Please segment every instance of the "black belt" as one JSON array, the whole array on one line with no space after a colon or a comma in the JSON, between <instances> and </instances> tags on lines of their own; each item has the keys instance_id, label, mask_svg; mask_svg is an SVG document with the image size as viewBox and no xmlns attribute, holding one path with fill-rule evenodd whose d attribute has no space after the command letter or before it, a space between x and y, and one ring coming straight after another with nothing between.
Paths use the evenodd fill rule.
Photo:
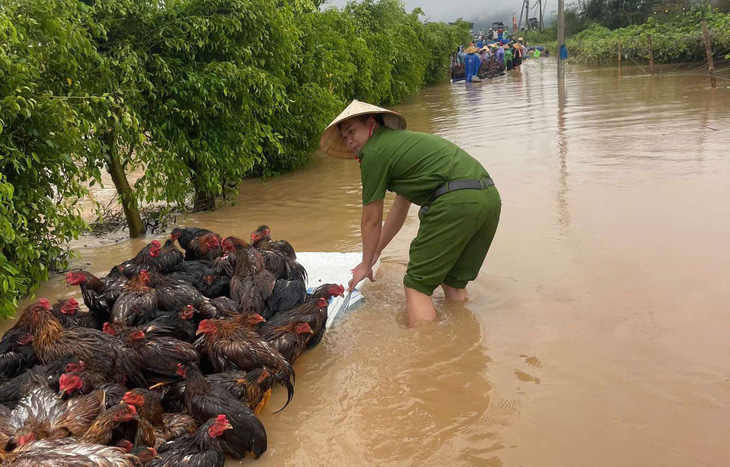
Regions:
<instances>
[{"instance_id":1,"label":"black belt","mask_svg":"<svg viewBox=\"0 0 730 467\"><path fill-rule=\"evenodd\" d=\"M438 197L450 192L468 189L483 190L490 186L494 185L493 179L489 178L484 179L465 179L448 182L434 191L429 201L431 202L435 201Z\"/></svg>"},{"instance_id":2,"label":"black belt","mask_svg":"<svg viewBox=\"0 0 730 467\"><path fill-rule=\"evenodd\" d=\"M419 219L422 219L430 211L431 205L438 197L450 192L468 189L483 190L490 186L494 186L493 180L489 178L484 179L465 179L452 181L445 184L434 191L429 201L422 206L419 210Z\"/></svg>"}]
</instances>

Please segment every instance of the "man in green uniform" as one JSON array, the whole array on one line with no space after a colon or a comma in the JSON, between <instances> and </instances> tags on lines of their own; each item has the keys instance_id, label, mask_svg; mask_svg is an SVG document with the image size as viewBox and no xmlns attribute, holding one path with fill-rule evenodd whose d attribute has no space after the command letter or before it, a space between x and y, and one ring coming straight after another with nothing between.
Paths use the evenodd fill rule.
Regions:
<instances>
[{"instance_id":1,"label":"man in green uniform","mask_svg":"<svg viewBox=\"0 0 730 467\"><path fill-rule=\"evenodd\" d=\"M480 163L453 143L434 135L407 131L405 119L398 113L354 100L324 131L320 143L324 152L332 156L359 160L361 169L363 205L361 228L363 251L362 262L355 268L349 285L350 290L367 277L373 281L372 268L383 250L400 230L405 221L411 202L421 206L419 212L420 228L410 247L408 268L404 280L409 324L414 325L421 320L434 320L435 310L431 297L434 290L441 285L447 300L463 301L467 300L466 285L477 277L497 229L501 208L500 196L487 172ZM383 202L387 190L397 194L383 226Z\"/></svg>"}]
</instances>

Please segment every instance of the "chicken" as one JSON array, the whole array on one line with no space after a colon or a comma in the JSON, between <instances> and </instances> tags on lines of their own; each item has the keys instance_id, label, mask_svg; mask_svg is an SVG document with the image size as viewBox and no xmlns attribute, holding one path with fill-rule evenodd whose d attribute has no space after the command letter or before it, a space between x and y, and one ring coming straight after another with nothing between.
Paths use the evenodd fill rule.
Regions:
<instances>
[{"instance_id":1,"label":"chicken","mask_svg":"<svg viewBox=\"0 0 730 467\"><path fill-rule=\"evenodd\" d=\"M21 446L35 440L49 438L58 438L83 435L102 410L103 392L99 391L67 401L59 399L51 389L43 385L39 385L32 388L20 401L13 411L0 418L0 440L5 439L11 447Z\"/></svg>"},{"instance_id":2,"label":"chicken","mask_svg":"<svg viewBox=\"0 0 730 467\"><path fill-rule=\"evenodd\" d=\"M180 245L184 250L189 250L191 241L195 238L201 237L207 234L212 234L213 232L209 230L201 228L189 227L188 228L182 227L177 227L172 230L170 237L173 241L177 240Z\"/></svg>"},{"instance_id":3,"label":"chicken","mask_svg":"<svg viewBox=\"0 0 730 467\"><path fill-rule=\"evenodd\" d=\"M170 382L178 379L176 374L178 363L189 363L199 365L199 356L192 344L169 337L164 336L154 337L149 337L142 331L132 331L125 340L129 347L136 351L144 364L141 370L149 383Z\"/></svg>"},{"instance_id":4,"label":"chicken","mask_svg":"<svg viewBox=\"0 0 730 467\"><path fill-rule=\"evenodd\" d=\"M148 329L152 327L154 331L170 330L170 336L186 342L194 342L197 328L197 324L194 318L199 312L191 305L187 305L178 312L155 310L144 312L136 315L132 324Z\"/></svg>"},{"instance_id":5,"label":"chicken","mask_svg":"<svg viewBox=\"0 0 730 467\"><path fill-rule=\"evenodd\" d=\"M96 329L101 329L102 324L95 315L89 312L84 312L80 311L78 302L73 298L59 300L50 310L64 328L85 327Z\"/></svg>"},{"instance_id":6,"label":"chicken","mask_svg":"<svg viewBox=\"0 0 730 467\"><path fill-rule=\"evenodd\" d=\"M223 250L221 246L222 239L218 234L212 233L208 233L202 236L191 239L189 246L185 252L185 260L205 260L212 261L222 256L223 254Z\"/></svg>"},{"instance_id":7,"label":"chicken","mask_svg":"<svg viewBox=\"0 0 730 467\"><path fill-rule=\"evenodd\" d=\"M155 447L159 447L162 443L172 440L185 434L194 432L197 427L195 420L187 414L164 414L160 396L149 390L137 388L126 393L122 401L127 404L135 406L139 419L135 444Z\"/></svg>"},{"instance_id":8,"label":"chicken","mask_svg":"<svg viewBox=\"0 0 730 467\"><path fill-rule=\"evenodd\" d=\"M113 305L121 293L123 288L128 284L128 279L123 276L100 279L91 273L86 271L80 270L67 273L66 278L67 286L76 285L80 286L83 300L90 312L97 317L100 323L108 321Z\"/></svg>"},{"instance_id":9,"label":"chicken","mask_svg":"<svg viewBox=\"0 0 730 467\"><path fill-rule=\"evenodd\" d=\"M175 245L173 239L168 239L160 250L159 257L160 268L159 272L166 274L172 272L176 267L184 261L184 254Z\"/></svg>"},{"instance_id":10,"label":"chicken","mask_svg":"<svg viewBox=\"0 0 730 467\"><path fill-rule=\"evenodd\" d=\"M252 452L257 459L267 448L267 438L265 428L248 407L224 389L208 382L198 368L191 364L184 365L180 364L178 368L178 374L185 379L185 403L188 411L199 423L205 423L211 418L216 417L220 414L225 414L233 428L224 434L221 441L224 451L228 454L237 459L244 457L248 452ZM160 450L165 449L163 444Z\"/></svg>"},{"instance_id":11,"label":"chicken","mask_svg":"<svg viewBox=\"0 0 730 467\"><path fill-rule=\"evenodd\" d=\"M109 467L130 467L139 465L138 457L126 452L121 448L88 443L82 443L70 438L61 438L63 439L42 440L29 443L9 453L4 465L16 467L73 467L86 466Z\"/></svg>"},{"instance_id":12,"label":"chicken","mask_svg":"<svg viewBox=\"0 0 730 467\"><path fill-rule=\"evenodd\" d=\"M33 335L21 329L14 328L7 331L0 342L0 380L7 378L12 378L18 375L35 364L37 360L31 344L33 339Z\"/></svg>"},{"instance_id":13,"label":"chicken","mask_svg":"<svg viewBox=\"0 0 730 467\"><path fill-rule=\"evenodd\" d=\"M275 282L275 277L268 271L263 268L263 260L256 250L250 250L254 255L255 264L250 261L248 249L241 245L237 245L234 252L236 265L234 276L231 278L230 285L231 298L236 302L242 311L251 311L255 313L261 313L265 309L266 303L273 291Z\"/></svg>"},{"instance_id":14,"label":"chicken","mask_svg":"<svg viewBox=\"0 0 730 467\"><path fill-rule=\"evenodd\" d=\"M80 394L87 394L117 379L117 383L124 383L124 377L120 375L114 375L113 368L88 365L82 360L78 360L67 363L64 369L64 373L60 377L58 383L58 391L62 398L74 397Z\"/></svg>"},{"instance_id":15,"label":"chicken","mask_svg":"<svg viewBox=\"0 0 730 467\"><path fill-rule=\"evenodd\" d=\"M257 415L267 403L271 393L271 389L274 383L273 377L268 369L264 368L258 368L247 372L241 371L234 371L210 374L205 378L212 384L224 388L242 402Z\"/></svg>"},{"instance_id":16,"label":"chicken","mask_svg":"<svg viewBox=\"0 0 730 467\"><path fill-rule=\"evenodd\" d=\"M217 297L217 298L205 300L198 304L197 308L200 312L200 316L207 319L214 318L232 317L236 315L240 312L240 308L234 301L227 297Z\"/></svg>"},{"instance_id":17,"label":"chicken","mask_svg":"<svg viewBox=\"0 0 730 467\"><path fill-rule=\"evenodd\" d=\"M118 340L95 329L83 328L74 328L65 330L48 310L41 308L31 312L30 327L34 335L33 348L40 362L47 363L65 357L76 357L97 368L110 367L119 378L128 378L129 383L135 386L148 386L141 372L141 361L138 354L125 346Z\"/></svg>"},{"instance_id":18,"label":"chicken","mask_svg":"<svg viewBox=\"0 0 730 467\"><path fill-rule=\"evenodd\" d=\"M312 348L320 341L325 331L325 326L327 319L327 299L323 298L310 297L303 304L296 308L278 313L272 317L258 329L261 334L272 335L274 329L281 328L296 322L307 322L314 334L307 342L307 348Z\"/></svg>"},{"instance_id":19,"label":"chicken","mask_svg":"<svg viewBox=\"0 0 730 467\"><path fill-rule=\"evenodd\" d=\"M10 408L14 408L22 397L26 396L30 390L39 385L44 385L54 389L58 387L58 383L61 376L64 372L67 364L74 362L74 358L68 357L55 360L46 365L36 365L26 371L11 379L0 382L0 403Z\"/></svg>"},{"instance_id":20,"label":"chicken","mask_svg":"<svg viewBox=\"0 0 730 467\"><path fill-rule=\"evenodd\" d=\"M262 314L267 320L280 311L289 310L303 304L307 296L306 287L305 283L301 280L294 280L290 281L285 279L278 279L275 283L272 293L266 303L266 308Z\"/></svg>"},{"instance_id":21,"label":"chicken","mask_svg":"<svg viewBox=\"0 0 730 467\"><path fill-rule=\"evenodd\" d=\"M110 322L116 324L128 324L132 318L134 311L134 307L138 310L148 310L157 308L158 304L158 296L155 289L149 288L150 275L145 269L131 279L128 285L124 287L122 292L114 304L111 313Z\"/></svg>"},{"instance_id":22,"label":"chicken","mask_svg":"<svg viewBox=\"0 0 730 467\"><path fill-rule=\"evenodd\" d=\"M131 450L131 454L135 455L138 458L141 465L146 465L159 456L158 451L154 448L141 445Z\"/></svg>"},{"instance_id":23,"label":"chicken","mask_svg":"<svg viewBox=\"0 0 730 467\"><path fill-rule=\"evenodd\" d=\"M287 388L288 397L285 406L289 404L293 396L295 375L294 369L278 351L260 337L250 326L243 324L242 319L247 319L243 314L241 320L234 321L226 320L204 320L199 323L198 333L202 335L195 341L195 346L205 360L216 372L241 370L249 371L259 368L266 368L271 371L276 382Z\"/></svg>"},{"instance_id":24,"label":"chicken","mask_svg":"<svg viewBox=\"0 0 730 467\"><path fill-rule=\"evenodd\" d=\"M300 357L306 348L308 342L314 332L308 322L293 322L280 327L262 329L261 337L270 344L291 364Z\"/></svg>"},{"instance_id":25,"label":"chicken","mask_svg":"<svg viewBox=\"0 0 730 467\"><path fill-rule=\"evenodd\" d=\"M120 425L138 419L136 408L124 403L120 403L107 409L98 416L86 432L80 439L84 442L91 443L106 444L111 443L114 430Z\"/></svg>"},{"instance_id":26,"label":"chicken","mask_svg":"<svg viewBox=\"0 0 730 467\"><path fill-rule=\"evenodd\" d=\"M157 305L161 310L174 311L178 311L188 305L197 305L206 299L197 288L186 282L172 279L153 273L150 276L150 285L154 288L157 299Z\"/></svg>"},{"instance_id":27,"label":"chicken","mask_svg":"<svg viewBox=\"0 0 730 467\"><path fill-rule=\"evenodd\" d=\"M296 254L294 249L290 243L286 240L274 241L271 238L270 228L266 225L260 225L251 235L251 244L256 248L276 251L294 260L296 259Z\"/></svg>"},{"instance_id":28,"label":"chicken","mask_svg":"<svg viewBox=\"0 0 730 467\"><path fill-rule=\"evenodd\" d=\"M153 271L162 271L162 264L159 258L161 249L160 241L154 240L144 247L135 257L116 266L111 269L108 276L117 277L121 275L128 277L137 276L142 270Z\"/></svg>"},{"instance_id":29,"label":"chicken","mask_svg":"<svg viewBox=\"0 0 730 467\"><path fill-rule=\"evenodd\" d=\"M205 422L195 433L185 435L160 447L158 451L158 457L150 461L147 465L151 467L177 467L183 465L190 467L223 467L225 463L225 455L223 443L224 435L227 431L233 430L233 426L223 413Z\"/></svg>"}]
</instances>

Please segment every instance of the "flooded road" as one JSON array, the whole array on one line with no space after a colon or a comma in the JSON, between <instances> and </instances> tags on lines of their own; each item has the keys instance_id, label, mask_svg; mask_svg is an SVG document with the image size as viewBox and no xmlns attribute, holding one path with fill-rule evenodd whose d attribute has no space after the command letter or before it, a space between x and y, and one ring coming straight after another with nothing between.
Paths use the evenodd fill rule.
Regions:
<instances>
[{"instance_id":1,"label":"flooded road","mask_svg":"<svg viewBox=\"0 0 730 467\"><path fill-rule=\"evenodd\" d=\"M418 227L415 209L385 255L376 282L367 286L367 304L337 322L320 345L297 361L296 395L289 408L273 415L285 398L279 391L262 417L269 435L269 451L253 465L364 465L717 466L730 464L730 338L730 88L710 89L707 77L668 73L650 78L625 71L620 81L613 69L569 68L564 86L556 85L554 60L527 60L521 75L510 75L495 82L434 86L400 107L411 129L435 133L459 144L488 168L504 200L501 224L479 279L469 286L471 301L464 306L447 306L437 291L438 322L407 329L401 281L406 267L408 246ZM180 224L204 226L225 235L246 235L262 222L271 224L273 238L287 238L301 251L352 251L359 250L360 181L357 163L322 157L306 169L268 181L245 181L235 206L178 220ZM100 272L133 255L144 241L75 242L91 271ZM78 293L57 276L36 294L51 298Z\"/></svg>"}]
</instances>

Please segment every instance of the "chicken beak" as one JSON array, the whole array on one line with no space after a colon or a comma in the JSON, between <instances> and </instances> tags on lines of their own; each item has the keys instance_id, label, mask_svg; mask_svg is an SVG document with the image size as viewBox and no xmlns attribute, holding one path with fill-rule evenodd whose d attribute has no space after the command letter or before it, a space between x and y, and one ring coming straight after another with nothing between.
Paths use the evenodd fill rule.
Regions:
<instances>
[{"instance_id":1,"label":"chicken beak","mask_svg":"<svg viewBox=\"0 0 730 467\"><path fill-rule=\"evenodd\" d=\"M310 334L314 334L314 331L310 328L311 329L307 332Z\"/></svg>"},{"instance_id":2,"label":"chicken beak","mask_svg":"<svg viewBox=\"0 0 730 467\"><path fill-rule=\"evenodd\" d=\"M158 383L153 385L149 387L149 390L153 390L164 386L168 384L167 382L160 382Z\"/></svg>"},{"instance_id":3,"label":"chicken beak","mask_svg":"<svg viewBox=\"0 0 730 467\"><path fill-rule=\"evenodd\" d=\"M196 336L201 335L199 334L203 334L203 331L199 330L196 331Z\"/></svg>"},{"instance_id":4,"label":"chicken beak","mask_svg":"<svg viewBox=\"0 0 730 467\"><path fill-rule=\"evenodd\" d=\"M234 429L233 428L233 427L229 422L224 428L224 430Z\"/></svg>"}]
</instances>

